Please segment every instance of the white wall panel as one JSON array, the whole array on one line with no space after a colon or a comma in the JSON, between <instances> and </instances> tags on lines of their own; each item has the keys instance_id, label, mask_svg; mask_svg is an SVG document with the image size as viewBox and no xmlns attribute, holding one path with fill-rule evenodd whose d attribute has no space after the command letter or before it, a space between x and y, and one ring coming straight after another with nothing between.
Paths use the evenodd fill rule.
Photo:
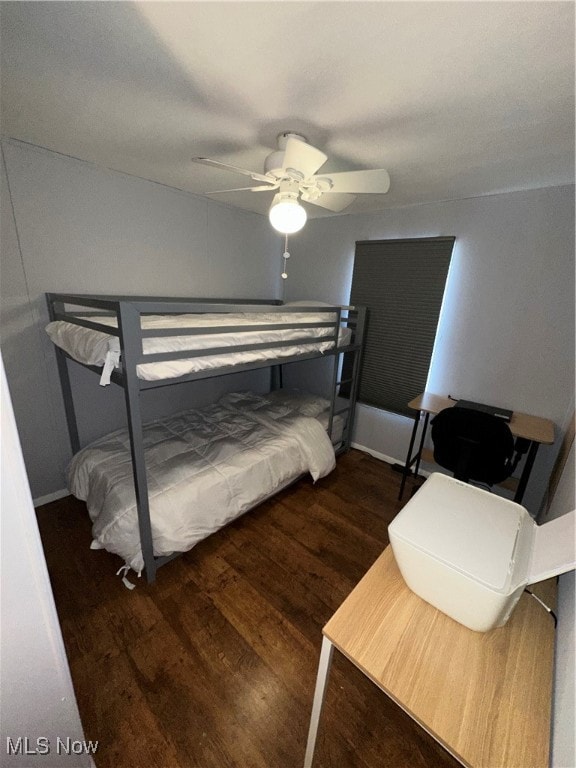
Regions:
<instances>
[{"instance_id":1,"label":"white wall panel","mask_svg":"<svg viewBox=\"0 0 576 768\"><path fill-rule=\"evenodd\" d=\"M27 768L38 763L47 768L89 768L94 765L90 755L92 748L85 741L35 516L2 361L0 356L0 378L2 427L1 456L1 607L1 666L0 707L1 711L0 764L6 768Z\"/></svg>"}]
</instances>

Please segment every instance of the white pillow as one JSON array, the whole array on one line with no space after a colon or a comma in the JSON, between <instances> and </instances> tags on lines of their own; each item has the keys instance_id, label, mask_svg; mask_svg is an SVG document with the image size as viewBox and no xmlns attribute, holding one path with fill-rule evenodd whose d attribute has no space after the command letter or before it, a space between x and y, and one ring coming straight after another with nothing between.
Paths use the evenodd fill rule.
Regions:
<instances>
[{"instance_id":1,"label":"white pillow","mask_svg":"<svg viewBox=\"0 0 576 768\"><path fill-rule=\"evenodd\" d=\"M263 411L267 417L274 419L281 418L288 415L294 408L278 400L272 400L266 395L260 395L250 392L227 393L219 400L219 404L229 408L245 411L255 412Z\"/></svg>"},{"instance_id":2,"label":"white pillow","mask_svg":"<svg viewBox=\"0 0 576 768\"><path fill-rule=\"evenodd\" d=\"M330 408L330 401L323 397L295 389L281 389L269 393L266 397L274 403L283 405L292 409L303 416L316 417Z\"/></svg>"}]
</instances>

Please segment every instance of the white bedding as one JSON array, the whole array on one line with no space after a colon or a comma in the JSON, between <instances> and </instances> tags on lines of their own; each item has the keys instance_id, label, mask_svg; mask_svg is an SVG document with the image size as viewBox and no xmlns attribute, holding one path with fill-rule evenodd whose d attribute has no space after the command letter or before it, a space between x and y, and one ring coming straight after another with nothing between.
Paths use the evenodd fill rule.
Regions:
<instances>
[{"instance_id":1,"label":"white bedding","mask_svg":"<svg viewBox=\"0 0 576 768\"><path fill-rule=\"evenodd\" d=\"M301 415L302 411L322 416L321 408L327 401L313 397L299 403L297 398L276 393L271 397L242 393L225 395L219 403L200 410L191 410L145 425L144 432L150 511L155 555L167 555L177 551L187 551L204 538L308 471L315 480L329 473L335 466L334 448L318 418ZM76 497L85 501L93 524L93 547L106 549L121 556L127 565L139 573L143 567L138 528L128 430L120 430L100 439L76 454L69 469L69 488Z\"/></svg>"},{"instance_id":2,"label":"white bedding","mask_svg":"<svg viewBox=\"0 0 576 768\"><path fill-rule=\"evenodd\" d=\"M143 354L163 352L209 349L219 347L231 347L230 353L185 359L146 363L137 366L137 377L146 380L157 380L182 376L190 373L233 365L292 356L312 351L323 353L334 348L334 341L322 341L323 337L333 335L333 328L289 328L277 330L231 332L143 338ZM336 313L287 312L161 315L141 316L142 329L157 329L207 326L216 328L220 326L244 326L285 323L305 323L336 322ZM46 330L52 341L76 360L86 365L103 366L111 361L117 363L120 350L120 345L118 337L63 321L54 321L47 325ZM257 343L294 340L303 338L318 339L315 344L299 344L240 352L234 352L233 347ZM94 322L113 327L117 326L116 318L103 316L89 318ZM338 342L340 346L350 343L351 329L341 327Z\"/></svg>"}]
</instances>

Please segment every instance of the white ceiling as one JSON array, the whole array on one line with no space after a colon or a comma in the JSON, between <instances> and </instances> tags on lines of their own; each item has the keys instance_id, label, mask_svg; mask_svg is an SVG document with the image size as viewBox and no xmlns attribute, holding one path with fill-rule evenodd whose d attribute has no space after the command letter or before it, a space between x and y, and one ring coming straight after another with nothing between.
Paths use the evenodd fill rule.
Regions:
<instances>
[{"instance_id":1,"label":"white ceiling","mask_svg":"<svg viewBox=\"0 0 576 768\"><path fill-rule=\"evenodd\" d=\"M2 134L63 153L198 194L219 188L246 186L247 178L189 162L192 156L203 155L262 173L264 159L276 146L276 134L287 130L300 132L330 156L322 171L387 168L392 180L388 195L360 195L345 213L380 210L397 206L574 182L574 2L384 2L289 2L5 2L1 3L2 101ZM272 192L219 194L216 200L265 214L271 202ZM309 215L327 215L326 211L308 205Z\"/></svg>"}]
</instances>

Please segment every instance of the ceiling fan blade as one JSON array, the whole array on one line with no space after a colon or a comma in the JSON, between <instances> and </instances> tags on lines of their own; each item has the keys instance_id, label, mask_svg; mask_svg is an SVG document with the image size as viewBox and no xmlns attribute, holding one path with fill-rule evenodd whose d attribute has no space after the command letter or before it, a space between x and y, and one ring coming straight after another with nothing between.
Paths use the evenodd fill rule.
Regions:
<instances>
[{"instance_id":1,"label":"ceiling fan blade","mask_svg":"<svg viewBox=\"0 0 576 768\"><path fill-rule=\"evenodd\" d=\"M377 169L375 170L364 170L326 174L325 178L332 182L331 193L350 193L354 194L367 193L375 193L380 194L385 193L389 190L390 184L390 178L388 172L383 169ZM321 176L315 178L324 178Z\"/></svg>"},{"instance_id":2,"label":"ceiling fan blade","mask_svg":"<svg viewBox=\"0 0 576 768\"><path fill-rule=\"evenodd\" d=\"M326 162L327 157L324 153L307 143L295 138L288 138L284 155L282 170L294 169L302 174L305 179L315 174L320 167Z\"/></svg>"},{"instance_id":3,"label":"ceiling fan blade","mask_svg":"<svg viewBox=\"0 0 576 768\"><path fill-rule=\"evenodd\" d=\"M211 166L248 176L256 181L261 181L273 184L275 183L273 179L260 173L254 172L228 164L207 158L201 157L192 157L192 162Z\"/></svg>"},{"instance_id":4,"label":"ceiling fan blade","mask_svg":"<svg viewBox=\"0 0 576 768\"><path fill-rule=\"evenodd\" d=\"M216 190L204 193L208 195L224 193L229 192L250 191L254 192L263 191L271 191L275 189L279 186L279 183L268 186L264 186L248 187L228 189L224 189Z\"/></svg>"},{"instance_id":5,"label":"ceiling fan blade","mask_svg":"<svg viewBox=\"0 0 576 768\"><path fill-rule=\"evenodd\" d=\"M355 199L355 195L349 194L332 194L331 192L322 194L317 200L306 200L305 202L321 207L334 212L340 212L350 205Z\"/></svg>"}]
</instances>

